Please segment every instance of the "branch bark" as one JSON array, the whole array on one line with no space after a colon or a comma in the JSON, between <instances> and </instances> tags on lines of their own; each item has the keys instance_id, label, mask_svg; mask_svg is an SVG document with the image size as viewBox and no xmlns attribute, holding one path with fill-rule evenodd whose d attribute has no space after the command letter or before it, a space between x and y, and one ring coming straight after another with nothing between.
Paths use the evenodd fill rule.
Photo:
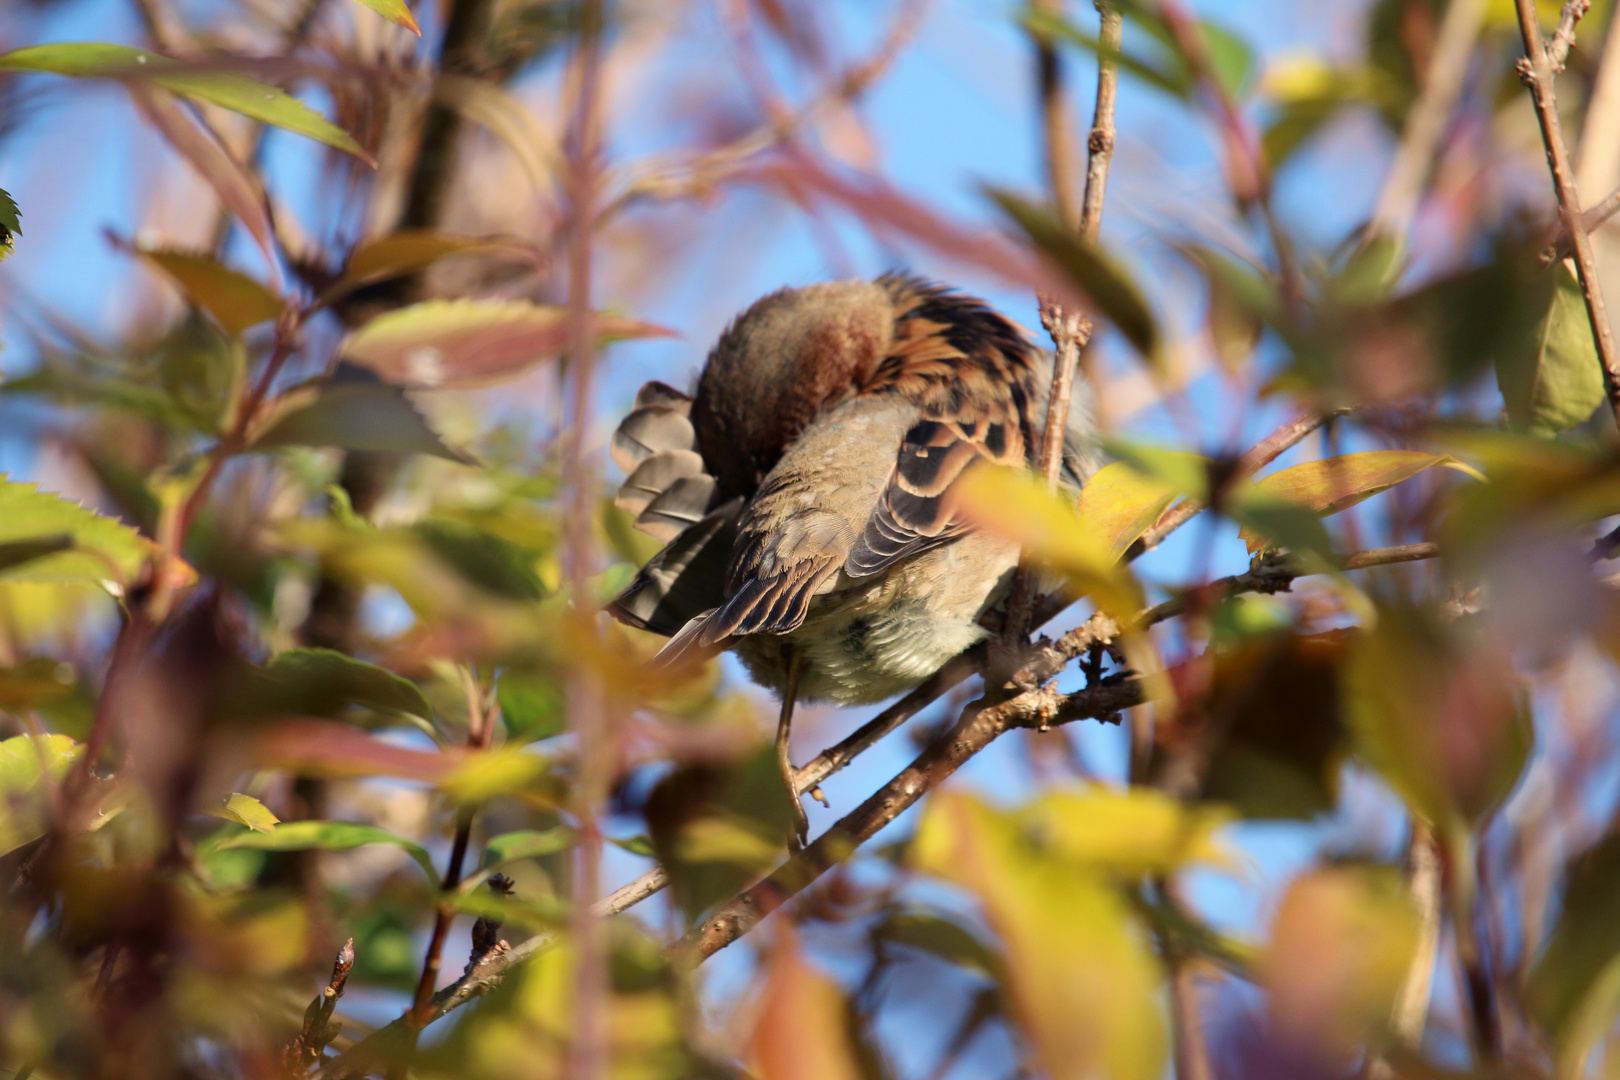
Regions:
<instances>
[{"instance_id":1,"label":"branch bark","mask_svg":"<svg viewBox=\"0 0 1620 1080\"><path fill-rule=\"evenodd\" d=\"M1554 86L1555 66L1551 49L1542 42L1534 0L1515 0L1525 55L1517 64L1521 78L1530 90L1541 131L1561 216L1570 238L1577 274L1595 339L1606 393L1618 427L1620 424L1620 361L1599 280L1596 256L1583 217L1574 174L1558 117ZM1562 50L1566 55L1574 33L1574 22L1585 11L1585 0L1569 0L1553 45L1563 41Z\"/></svg>"}]
</instances>

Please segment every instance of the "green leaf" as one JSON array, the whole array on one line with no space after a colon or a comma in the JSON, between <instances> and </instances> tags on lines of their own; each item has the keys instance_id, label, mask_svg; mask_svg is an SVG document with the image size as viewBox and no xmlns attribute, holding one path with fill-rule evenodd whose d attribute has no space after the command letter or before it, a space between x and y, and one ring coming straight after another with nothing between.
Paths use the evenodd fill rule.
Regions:
<instances>
[{"instance_id":1,"label":"green leaf","mask_svg":"<svg viewBox=\"0 0 1620 1080\"><path fill-rule=\"evenodd\" d=\"M38 490L36 485L12 481L0 473L0 544L60 544L64 536L71 537L72 548L22 561L0 571L0 577L37 581L111 581L122 587L132 581L156 546L132 529L77 504Z\"/></svg>"},{"instance_id":2,"label":"green leaf","mask_svg":"<svg viewBox=\"0 0 1620 1080\"><path fill-rule=\"evenodd\" d=\"M1550 436L1583 423L1605 400L1601 366L1578 279L1563 261L1552 270L1553 281L1545 313L1530 337L1496 353L1496 375L1510 422L1515 429L1541 436Z\"/></svg>"},{"instance_id":3,"label":"green leaf","mask_svg":"<svg viewBox=\"0 0 1620 1080\"><path fill-rule=\"evenodd\" d=\"M273 851L321 850L344 851L371 844L385 844L401 848L420 866L434 888L438 887L439 879L428 852L420 845L367 823L344 821L305 821L279 823L267 832L247 832L222 838L214 844L214 850L245 849Z\"/></svg>"},{"instance_id":4,"label":"green leaf","mask_svg":"<svg viewBox=\"0 0 1620 1080\"><path fill-rule=\"evenodd\" d=\"M1226 513L1240 524L1240 534L1252 552L1268 546L1282 548L1311 560L1312 569L1318 571L1337 568L1338 563L1331 538L1317 514L1293 502L1262 495L1253 495L1226 507Z\"/></svg>"},{"instance_id":5,"label":"green leaf","mask_svg":"<svg viewBox=\"0 0 1620 1080\"><path fill-rule=\"evenodd\" d=\"M1513 790L1533 747L1534 731L1527 702L1510 659L1468 635L1462 627L1440 623L1431 612L1413 608L1380 607L1374 628L1359 635L1342 670L1346 717L1357 754L1384 777L1415 813L1448 835L1458 838L1489 817Z\"/></svg>"},{"instance_id":6,"label":"green leaf","mask_svg":"<svg viewBox=\"0 0 1620 1080\"><path fill-rule=\"evenodd\" d=\"M420 37L421 31L405 0L357 0L362 4L391 22L408 29Z\"/></svg>"},{"instance_id":7,"label":"green leaf","mask_svg":"<svg viewBox=\"0 0 1620 1080\"><path fill-rule=\"evenodd\" d=\"M213 816L241 824L258 833L270 833L278 824L280 819L257 799L241 793L231 793L223 806L207 811Z\"/></svg>"},{"instance_id":8,"label":"green leaf","mask_svg":"<svg viewBox=\"0 0 1620 1080\"><path fill-rule=\"evenodd\" d=\"M277 87L229 72L192 67L148 51L121 45L102 43L55 43L24 48L0 55L0 69L48 72L73 77L97 77L144 80L175 93L211 103L268 124L306 136L352 154L372 164L376 164L350 135Z\"/></svg>"},{"instance_id":9,"label":"green leaf","mask_svg":"<svg viewBox=\"0 0 1620 1080\"><path fill-rule=\"evenodd\" d=\"M1559 918L1530 975L1526 992L1528 1008L1555 1044L1560 1075L1579 1075L1591 1047L1609 1030L1620 1007L1620 921L1613 916L1620 907L1620 836L1612 833L1572 862Z\"/></svg>"},{"instance_id":10,"label":"green leaf","mask_svg":"<svg viewBox=\"0 0 1620 1080\"><path fill-rule=\"evenodd\" d=\"M1176 64L1176 57L1166 57L1158 61L1143 59L1131 54L1104 46L1098 37L1081 30L1060 16L1046 10L1030 9L1022 13L1021 20L1030 33L1070 42L1088 50L1102 59L1112 60L1125 72L1179 99L1188 100L1194 89L1194 81L1184 64Z\"/></svg>"},{"instance_id":11,"label":"green leaf","mask_svg":"<svg viewBox=\"0 0 1620 1080\"><path fill-rule=\"evenodd\" d=\"M973 933L953 920L938 914L916 909L901 909L888 914L876 927L874 934L878 940L908 947L935 957L949 964L972 971L990 978L1000 978L1000 958Z\"/></svg>"},{"instance_id":12,"label":"green leaf","mask_svg":"<svg viewBox=\"0 0 1620 1080\"><path fill-rule=\"evenodd\" d=\"M15 238L22 235L20 225L20 211L11 195L3 189L0 189L0 261L4 260L14 250Z\"/></svg>"},{"instance_id":13,"label":"green leaf","mask_svg":"<svg viewBox=\"0 0 1620 1080\"><path fill-rule=\"evenodd\" d=\"M656 851L650 839L644 835L639 834L628 838L607 838L607 842L631 854L648 858L656 858Z\"/></svg>"},{"instance_id":14,"label":"green leaf","mask_svg":"<svg viewBox=\"0 0 1620 1080\"><path fill-rule=\"evenodd\" d=\"M481 867L486 870L492 870L516 861L548 855L569 849L578 843L578 834L568 826L557 826L546 830L518 830L497 835L487 841Z\"/></svg>"},{"instance_id":15,"label":"green leaf","mask_svg":"<svg viewBox=\"0 0 1620 1080\"><path fill-rule=\"evenodd\" d=\"M41 736L21 735L0 741L0 857L44 835L46 830L48 802L46 784L61 782L70 766L83 753L83 747L66 735L53 734Z\"/></svg>"},{"instance_id":16,"label":"green leaf","mask_svg":"<svg viewBox=\"0 0 1620 1080\"><path fill-rule=\"evenodd\" d=\"M265 422L265 429L250 442L254 449L291 445L323 446L365 451L427 454L469 465L473 458L448 446L398 387L379 383L368 377L349 377L341 368L338 379L314 381L285 393Z\"/></svg>"},{"instance_id":17,"label":"green leaf","mask_svg":"<svg viewBox=\"0 0 1620 1080\"><path fill-rule=\"evenodd\" d=\"M194 305L205 310L217 320L226 333L234 337L253 326L279 317L284 307L283 302L265 286L253 278L227 267L207 255L179 251L150 248L135 248L136 254L164 271L175 281Z\"/></svg>"},{"instance_id":18,"label":"green leaf","mask_svg":"<svg viewBox=\"0 0 1620 1080\"><path fill-rule=\"evenodd\" d=\"M402 713L431 721L435 713L418 685L381 667L352 658L340 652L321 648L290 649L276 655L261 672L267 686L256 683L255 693L275 702L277 711L329 716L351 704L386 713Z\"/></svg>"},{"instance_id":19,"label":"green leaf","mask_svg":"<svg viewBox=\"0 0 1620 1080\"><path fill-rule=\"evenodd\" d=\"M509 671L501 674L497 686L497 699L510 739L519 742L531 742L546 739L562 733L567 727L564 697L554 680Z\"/></svg>"},{"instance_id":20,"label":"green leaf","mask_svg":"<svg viewBox=\"0 0 1620 1080\"><path fill-rule=\"evenodd\" d=\"M0 572L55 553L71 549L74 545L74 539L70 532L25 540L0 542Z\"/></svg>"},{"instance_id":21,"label":"green leaf","mask_svg":"<svg viewBox=\"0 0 1620 1080\"><path fill-rule=\"evenodd\" d=\"M474 300L433 300L382 314L348 336L340 346L340 355L395 384L418 389L482 385L519 375L534 364L554 358L567 349L569 330L566 308L518 301ZM629 318L599 313L594 316L598 347L616 340L671 335L669 330Z\"/></svg>"},{"instance_id":22,"label":"green leaf","mask_svg":"<svg viewBox=\"0 0 1620 1080\"><path fill-rule=\"evenodd\" d=\"M1208 21L1201 21L1196 25L1202 34L1211 76L1227 97L1238 101L1246 96L1252 85L1255 66L1253 53L1246 41L1221 25Z\"/></svg>"},{"instance_id":23,"label":"green leaf","mask_svg":"<svg viewBox=\"0 0 1620 1080\"><path fill-rule=\"evenodd\" d=\"M988 194L1029 237L1035 245L1065 271L1071 280L1150 362L1157 364L1161 361L1157 324L1142 293L1126 272L1101 248L1065 226L1052 212L1005 191L990 189Z\"/></svg>"}]
</instances>

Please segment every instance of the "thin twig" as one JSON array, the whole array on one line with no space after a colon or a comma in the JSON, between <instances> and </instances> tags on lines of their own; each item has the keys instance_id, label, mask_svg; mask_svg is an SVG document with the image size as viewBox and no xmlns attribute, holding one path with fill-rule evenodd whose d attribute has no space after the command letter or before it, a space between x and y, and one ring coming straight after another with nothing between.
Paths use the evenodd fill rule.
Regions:
<instances>
[{"instance_id":1,"label":"thin twig","mask_svg":"<svg viewBox=\"0 0 1620 1080\"><path fill-rule=\"evenodd\" d=\"M1575 42L1577 24L1587 13L1591 6L1591 0L1567 0L1562 8L1559 22L1552 37L1546 43L1546 55L1552 74L1561 74L1565 67L1568 55Z\"/></svg>"},{"instance_id":2,"label":"thin twig","mask_svg":"<svg viewBox=\"0 0 1620 1080\"><path fill-rule=\"evenodd\" d=\"M1122 29L1121 17L1103 0L1096 0L1102 27L1097 89L1091 133L1088 139L1088 161L1083 203L1077 212L1073 206L1072 151L1067 142L1069 123L1056 54L1050 39L1035 35L1051 199L1065 222L1095 243L1099 233L1106 186L1115 140L1114 110L1117 93L1117 55ZM1093 328L1083 313L1067 311L1053 296L1038 292L1040 318L1054 345L1053 368L1038 464L1049 492L1055 492L1062 464L1075 375ZM1036 601L1033 574L1021 565L1014 577L1003 626L1003 640L1011 644L1023 641L1029 633L1031 613Z\"/></svg>"},{"instance_id":3,"label":"thin twig","mask_svg":"<svg viewBox=\"0 0 1620 1080\"><path fill-rule=\"evenodd\" d=\"M1405 1049L1418 1050L1427 1021L1436 956L1440 937L1441 881L1440 858L1432 827L1414 820L1408 847L1408 869L1409 889L1420 915L1418 940L1391 1014L1390 1031ZM1397 1075L1385 1059L1378 1057L1370 1062L1367 1072L1368 1080L1392 1080Z\"/></svg>"},{"instance_id":4,"label":"thin twig","mask_svg":"<svg viewBox=\"0 0 1620 1080\"><path fill-rule=\"evenodd\" d=\"M1620 189L1616 189L1600 202L1582 212L1581 219L1588 234L1594 233L1620 210ZM1541 254L1543 264L1548 265L1573 255L1573 243L1569 230L1560 223L1558 236ZM1620 71L1620 57L1616 57L1616 69Z\"/></svg>"},{"instance_id":5,"label":"thin twig","mask_svg":"<svg viewBox=\"0 0 1620 1080\"><path fill-rule=\"evenodd\" d=\"M1571 239L1577 274L1596 342L1606 392L1616 423L1620 426L1620 363L1601 288L1594 249L1583 219L1578 191L1557 112L1552 60L1541 37L1534 0L1515 0L1526 55L1517 64L1521 78L1530 90L1541 130L1562 220ZM1574 0L1565 6L1565 16L1571 19L1569 37L1573 37L1574 10L1582 7L1581 0Z\"/></svg>"}]
</instances>

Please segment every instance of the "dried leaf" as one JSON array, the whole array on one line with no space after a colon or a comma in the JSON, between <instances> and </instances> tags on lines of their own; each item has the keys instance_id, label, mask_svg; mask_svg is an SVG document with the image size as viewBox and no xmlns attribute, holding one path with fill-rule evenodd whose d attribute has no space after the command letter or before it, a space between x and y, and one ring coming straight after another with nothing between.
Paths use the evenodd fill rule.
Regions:
<instances>
[{"instance_id":1,"label":"dried leaf","mask_svg":"<svg viewBox=\"0 0 1620 1080\"><path fill-rule=\"evenodd\" d=\"M1321 459L1274 472L1240 492L1232 503L1240 509L1252 503L1284 503L1299 507L1317 516L1329 516L1354 505L1434 466L1456 463L1450 456L1408 450L1380 450ZM1251 553L1265 545L1265 538L1246 527L1239 533Z\"/></svg>"},{"instance_id":2,"label":"dried leaf","mask_svg":"<svg viewBox=\"0 0 1620 1080\"><path fill-rule=\"evenodd\" d=\"M514 247L512 242L465 236L433 230L400 230L366 240L354 249L340 275L323 297L328 301L364 285L389 278L417 272L442 259L456 255Z\"/></svg>"},{"instance_id":3,"label":"dried leaf","mask_svg":"<svg viewBox=\"0 0 1620 1080\"><path fill-rule=\"evenodd\" d=\"M1613 916L1620 907L1620 836L1611 834L1572 861L1559 917L1529 978L1526 993L1529 1010L1552 1039L1562 1075L1579 1075L1591 1049L1611 1030L1615 1015L1620 1011L1620 924Z\"/></svg>"},{"instance_id":4,"label":"dried leaf","mask_svg":"<svg viewBox=\"0 0 1620 1080\"><path fill-rule=\"evenodd\" d=\"M1158 519L1178 493L1176 489L1156 479L1144 475L1125 462L1113 462L1100 469L1085 482L1074 513L1099 540L1111 561L1117 561Z\"/></svg>"}]
</instances>

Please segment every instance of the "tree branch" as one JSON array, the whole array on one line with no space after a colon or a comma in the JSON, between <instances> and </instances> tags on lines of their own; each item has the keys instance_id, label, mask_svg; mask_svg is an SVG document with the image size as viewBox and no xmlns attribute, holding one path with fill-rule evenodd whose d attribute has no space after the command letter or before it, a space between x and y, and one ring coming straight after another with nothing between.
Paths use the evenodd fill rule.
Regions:
<instances>
[{"instance_id":1,"label":"tree branch","mask_svg":"<svg viewBox=\"0 0 1620 1080\"><path fill-rule=\"evenodd\" d=\"M1526 55L1516 64L1521 77L1529 89L1541 129L1562 220L1570 238L1579 281L1596 343L1606 394L1617 423L1620 427L1620 363L1599 280L1596 257L1583 217L1575 179L1558 117L1554 87L1555 68L1550 47L1542 43L1534 0L1515 0ZM1574 24L1586 8L1585 0L1571 0L1565 6L1554 44L1565 38L1573 41ZM1563 44L1563 52L1567 55L1568 44Z\"/></svg>"}]
</instances>

